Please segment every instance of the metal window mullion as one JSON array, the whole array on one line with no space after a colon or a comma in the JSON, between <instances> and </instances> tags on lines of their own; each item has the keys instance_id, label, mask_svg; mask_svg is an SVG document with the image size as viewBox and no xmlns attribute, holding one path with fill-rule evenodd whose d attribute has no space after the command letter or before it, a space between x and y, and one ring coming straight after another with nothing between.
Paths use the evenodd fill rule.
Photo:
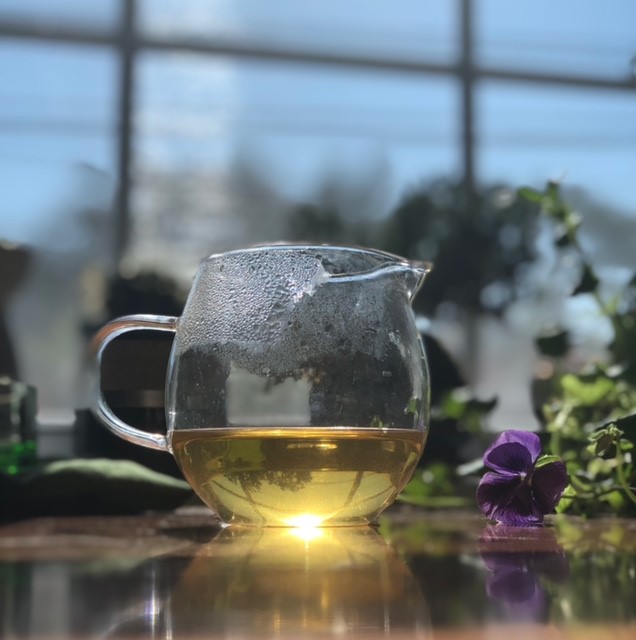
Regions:
<instances>
[{"instance_id":1,"label":"metal window mullion","mask_svg":"<svg viewBox=\"0 0 636 640\"><path fill-rule=\"evenodd\" d=\"M475 76L473 62L473 25L471 0L460 0L460 27L461 49L459 78L461 86L461 136L462 158L462 179L469 195L475 193L475 150L474 145L475 141L474 132L474 88Z\"/></svg>"},{"instance_id":2,"label":"metal window mullion","mask_svg":"<svg viewBox=\"0 0 636 640\"><path fill-rule=\"evenodd\" d=\"M359 56L350 54L311 52L293 49L252 46L246 43L213 41L194 41L182 38L169 39L143 36L133 33L133 49L155 51L178 51L186 53L224 55L233 57L329 66L343 66L352 68L419 75L456 75L462 72L462 64ZM473 80L489 79L544 84L559 84L584 88L594 88L625 91L636 91L636 77L627 73L624 78L613 79L596 76L536 72L492 67L479 67L472 58L471 65ZM0 23L0 37L31 40L43 40L67 44L112 46L117 49L121 48L121 35L70 27L48 27L38 28L23 24L5 21Z\"/></svg>"},{"instance_id":3,"label":"metal window mullion","mask_svg":"<svg viewBox=\"0 0 636 640\"><path fill-rule=\"evenodd\" d=\"M115 219L115 244L114 248L116 264L122 259L126 248L130 227L130 196L132 185L132 148L134 103L135 27L136 0L123 0L120 28L120 34L116 41L119 59L118 127L117 136L117 184L114 215Z\"/></svg>"}]
</instances>

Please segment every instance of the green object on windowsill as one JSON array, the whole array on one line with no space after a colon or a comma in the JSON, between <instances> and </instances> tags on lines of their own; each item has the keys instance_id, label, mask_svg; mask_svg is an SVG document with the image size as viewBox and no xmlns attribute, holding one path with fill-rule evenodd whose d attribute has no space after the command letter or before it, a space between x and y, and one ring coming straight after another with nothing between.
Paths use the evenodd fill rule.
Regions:
<instances>
[{"instance_id":1,"label":"green object on windowsill","mask_svg":"<svg viewBox=\"0 0 636 640\"><path fill-rule=\"evenodd\" d=\"M0 376L0 473L15 475L33 468L36 462L36 445L35 438L37 401L35 388L22 382L17 381L5 376Z\"/></svg>"},{"instance_id":2,"label":"green object on windowsill","mask_svg":"<svg viewBox=\"0 0 636 640\"><path fill-rule=\"evenodd\" d=\"M24 442L12 443L0 443L0 472L10 475L16 475L24 471L32 468L36 463L36 444L34 440L28 440Z\"/></svg>"},{"instance_id":3,"label":"green object on windowsill","mask_svg":"<svg viewBox=\"0 0 636 640\"><path fill-rule=\"evenodd\" d=\"M50 463L31 473L14 476L6 474L0 474L0 521L6 521L36 517L90 515L131 515L149 511L170 511L194 499L194 494L186 482L151 470L135 462L123 460L91 459L77 459Z\"/></svg>"}]
</instances>

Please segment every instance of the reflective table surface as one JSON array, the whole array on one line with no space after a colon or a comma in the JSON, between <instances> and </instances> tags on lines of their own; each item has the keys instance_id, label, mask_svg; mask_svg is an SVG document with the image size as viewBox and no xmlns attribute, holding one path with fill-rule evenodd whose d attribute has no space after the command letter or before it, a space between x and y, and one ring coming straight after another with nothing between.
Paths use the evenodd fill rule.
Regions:
<instances>
[{"instance_id":1,"label":"reflective table surface","mask_svg":"<svg viewBox=\"0 0 636 640\"><path fill-rule=\"evenodd\" d=\"M521 640L527 638L636 638L636 520L582 520L558 516L543 528L513 528L490 525L472 513L432 512L397 507L384 515L379 528L285 529L222 529L208 512L195 509L174 514L131 517L43 519L0 526L0 638L342 638L480 638Z\"/></svg>"}]
</instances>

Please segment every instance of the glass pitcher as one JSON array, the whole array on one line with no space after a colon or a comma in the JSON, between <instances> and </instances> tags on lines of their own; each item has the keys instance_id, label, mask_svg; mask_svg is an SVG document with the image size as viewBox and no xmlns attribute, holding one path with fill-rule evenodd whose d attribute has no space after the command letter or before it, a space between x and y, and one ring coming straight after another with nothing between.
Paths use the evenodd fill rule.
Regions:
<instances>
[{"instance_id":1,"label":"glass pitcher","mask_svg":"<svg viewBox=\"0 0 636 640\"><path fill-rule=\"evenodd\" d=\"M355 247L294 245L269 245L213 255L201 263L181 318L141 315L119 318L104 326L94 340L98 370L103 351L113 338L130 330L147 329L175 332L166 381L167 434L149 434L118 419L98 391L95 413L112 432L133 443L171 452L196 493L228 523L285 526L362 524L372 522L395 498L410 477L422 453L428 429L429 381L424 349L415 325L411 302L430 267L383 252Z\"/></svg>"}]
</instances>

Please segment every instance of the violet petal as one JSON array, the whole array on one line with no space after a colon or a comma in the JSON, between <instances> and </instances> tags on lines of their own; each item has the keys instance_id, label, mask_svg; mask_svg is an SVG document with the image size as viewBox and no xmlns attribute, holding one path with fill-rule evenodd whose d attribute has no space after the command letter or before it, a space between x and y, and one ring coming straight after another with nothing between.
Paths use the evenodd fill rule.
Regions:
<instances>
[{"instance_id":1,"label":"violet petal","mask_svg":"<svg viewBox=\"0 0 636 640\"><path fill-rule=\"evenodd\" d=\"M509 501L522 480L517 476L502 475L495 472L488 472L482 477L477 490L477 501L483 513L490 519L494 519L494 514L497 510L502 502Z\"/></svg>"},{"instance_id":2,"label":"violet petal","mask_svg":"<svg viewBox=\"0 0 636 640\"><path fill-rule=\"evenodd\" d=\"M515 491L504 500L499 503L492 516L499 523L517 526L532 526L542 523L544 514L534 499L530 486L526 483L521 483Z\"/></svg>"},{"instance_id":3,"label":"violet petal","mask_svg":"<svg viewBox=\"0 0 636 640\"><path fill-rule=\"evenodd\" d=\"M490 462L491 452L498 447L505 444L516 443L524 447L528 452L532 464L536 461L541 452L541 444L539 438L536 433L525 431L509 430L501 433L498 437L486 451L484 455L484 463L493 470L505 472L508 468L507 466L499 468L496 465L496 460Z\"/></svg>"},{"instance_id":4,"label":"violet petal","mask_svg":"<svg viewBox=\"0 0 636 640\"><path fill-rule=\"evenodd\" d=\"M555 461L536 468L532 475L532 492L535 500L538 506L544 514L552 513L555 509L569 481L567 472L564 463L560 461Z\"/></svg>"},{"instance_id":5,"label":"violet petal","mask_svg":"<svg viewBox=\"0 0 636 640\"><path fill-rule=\"evenodd\" d=\"M489 450L484 456L484 462L487 467L501 474L508 475L514 474L516 475L529 473L532 467L533 461L530 453L526 447L519 443L509 442L511 443L503 443Z\"/></svg>"}]
</instances>

